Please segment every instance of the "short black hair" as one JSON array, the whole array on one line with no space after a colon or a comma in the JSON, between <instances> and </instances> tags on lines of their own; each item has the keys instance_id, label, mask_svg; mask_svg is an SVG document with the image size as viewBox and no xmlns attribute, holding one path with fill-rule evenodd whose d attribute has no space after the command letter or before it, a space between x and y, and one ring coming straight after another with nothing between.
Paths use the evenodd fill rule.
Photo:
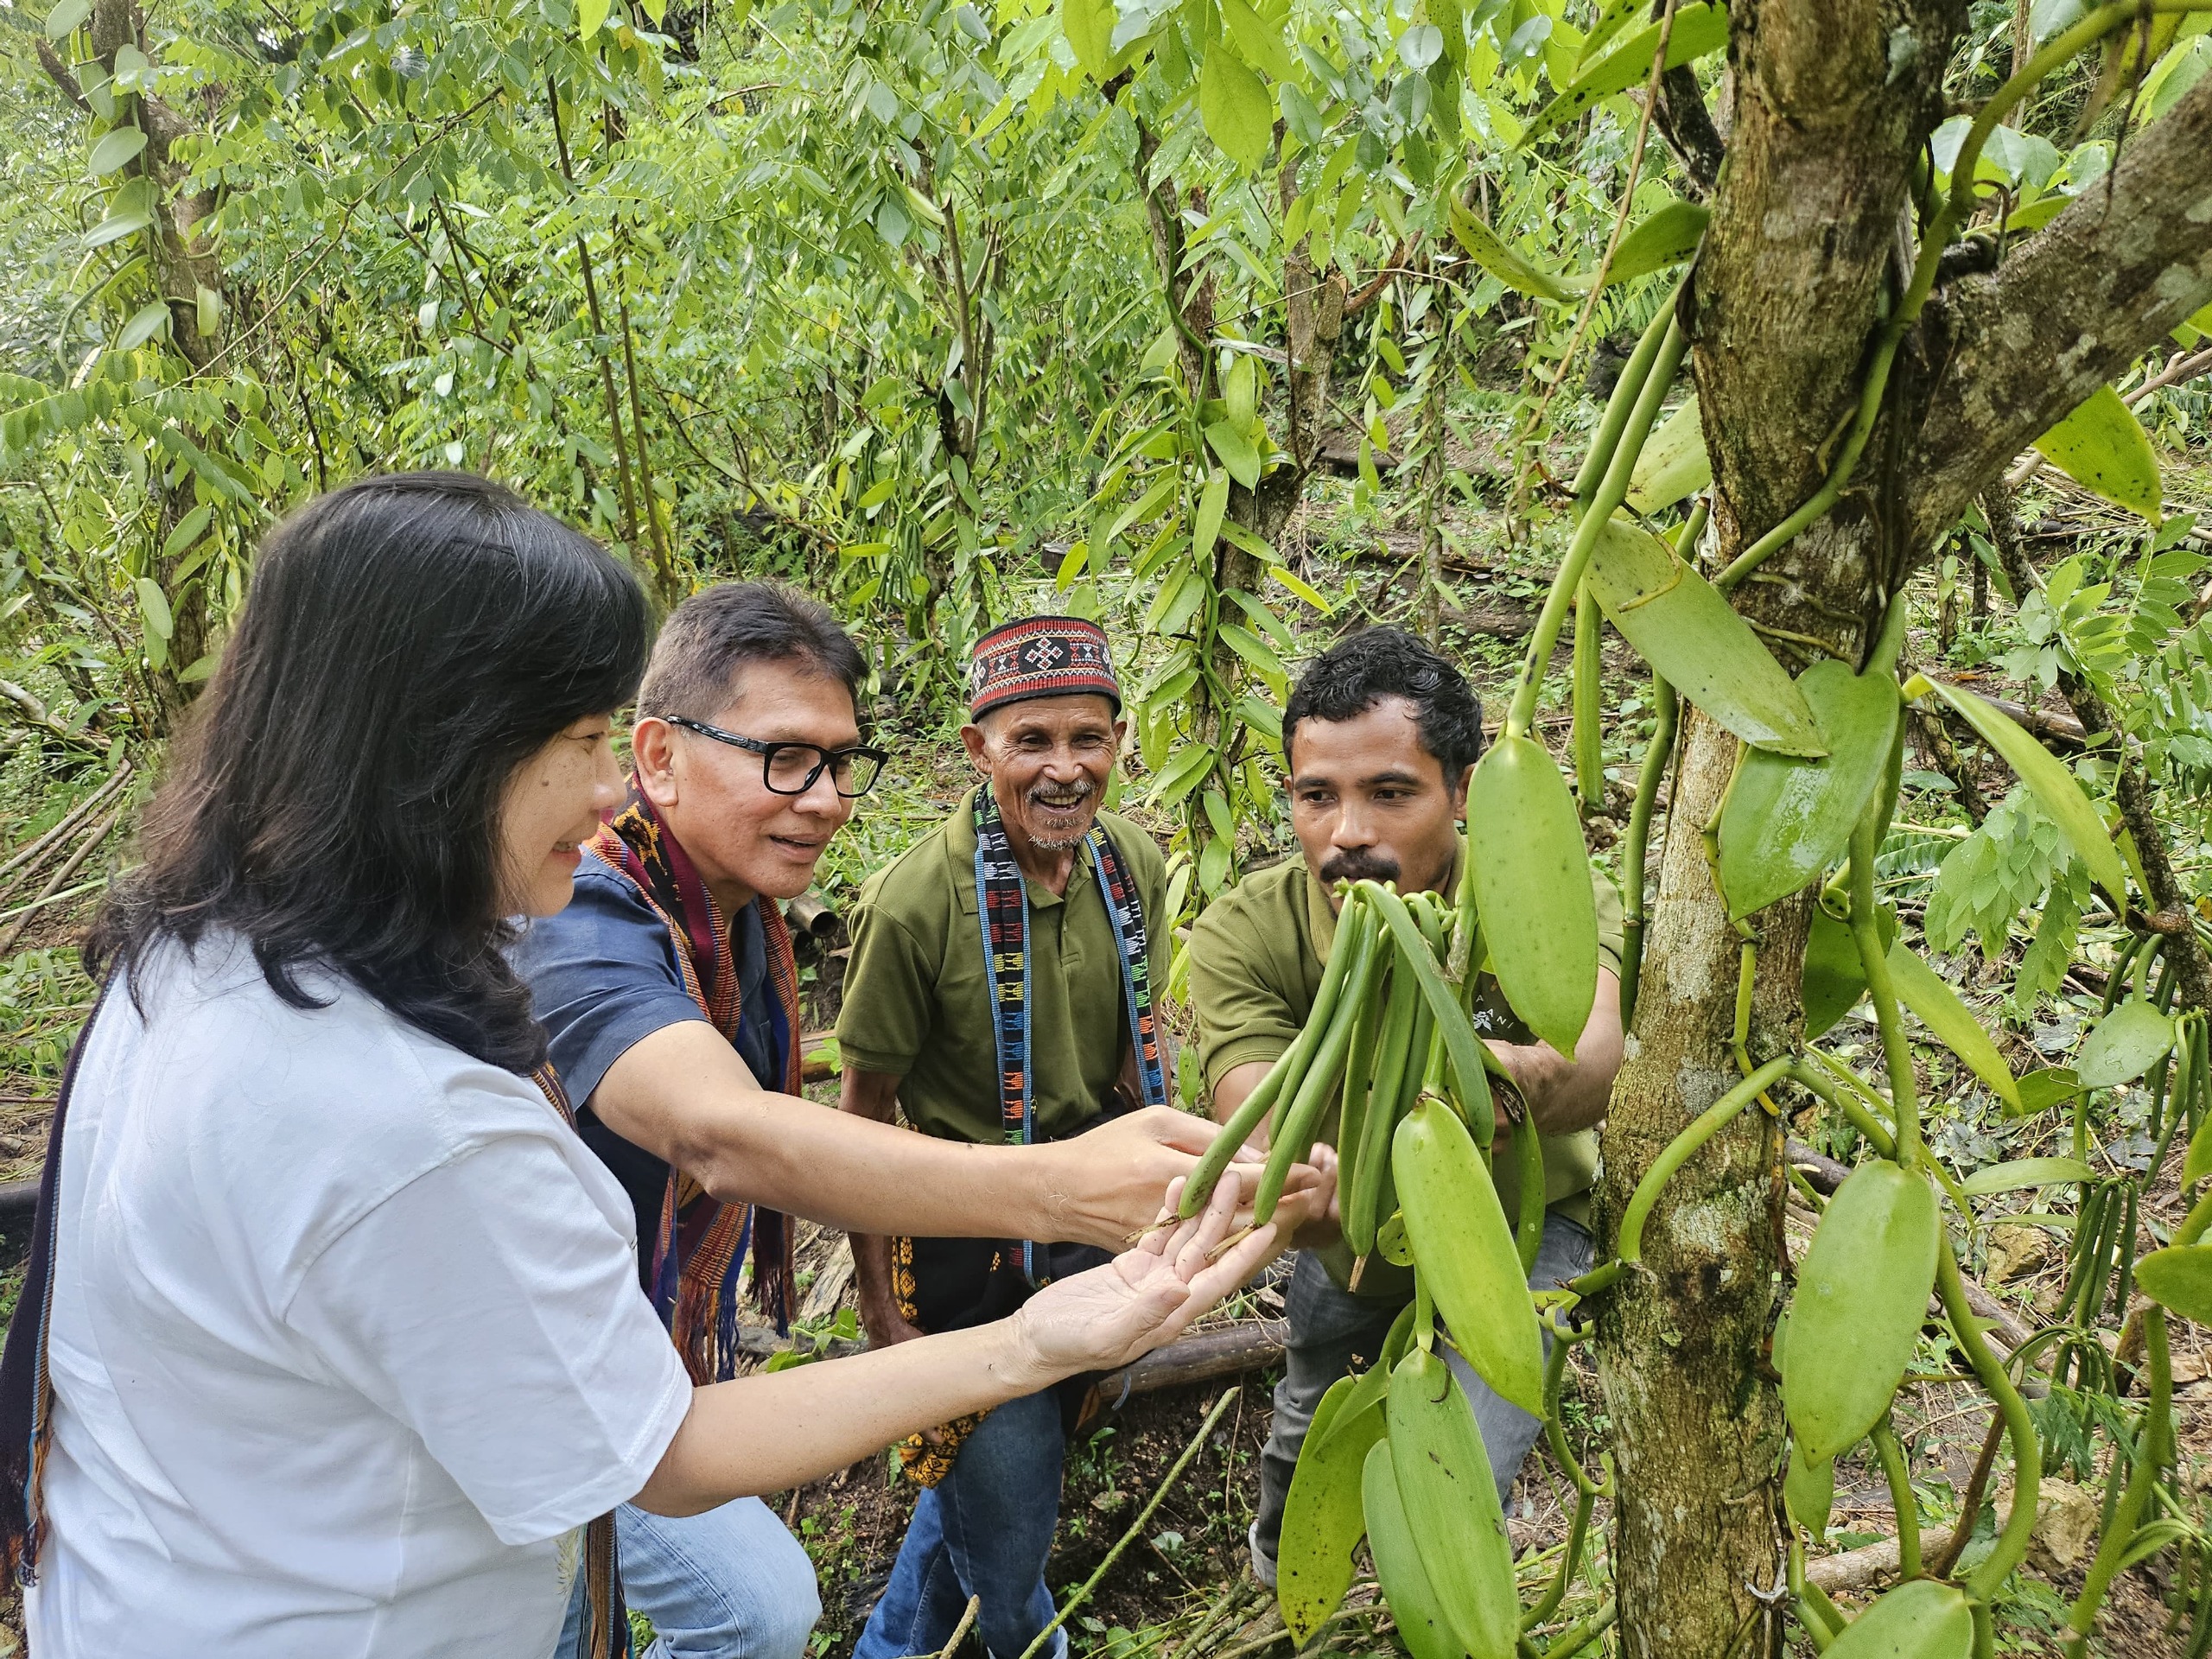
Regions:
<instances>
[{"instance_id":1,"label":"short black hair","mask_svg":"<svg viewBox=\"0 0 2212 1659\"><path fill-rule=\"evenodd\" d=\"M505 789L518 768L578 719L616 712L636 686L652 636L648 601L631 573L587 537L486 479L460 473L420 473L361 480L308 502L264 536L250 594L213 677L171 753L139 833L143 861L116 881L96 919L84 956L93 975L138 969L157 944L224 931L249 942L270 988L293 1007L321 1006L297 976L303 969L336 969L405 1021L483 1061L527 1074L547 1052L529 989L503 954L515 933L501 911L499 828Z\"/></svg>"},{"instance_id":2,"label":"short black hair","mask_svg":"<svg viewBox=\"0 0 2212 1659\"><path fill-rule=\"evenodd\" d=\"M1395 627L1376 626L1359 632L1331 647L1306 668L1287 701L1282 721L1282 744L1287 763L1296 728L1308 719L1332 724L1356 718L1387 698L1402 698L1414 706L1421 747L1441 763L1447 785L1454 785L1480 755L1483 741L1480 698L1459 668L1417 636Z\"/></svg>"},{"instance_id":3,"label":"short black hair","mask_svg":"<svg viewBox=\"0 0 2212 1659\"><path fill-rule=\"evenodd\" d=\"M735 690L736 676L747 663L791 662L841 683L855 698L867 666L856 644L826 607L795 590L768 582L721 583L694 594L677 606L659 632L639 692L636 711L640 717L709 719L721 709Z\"/></svg>"}]
</instances>

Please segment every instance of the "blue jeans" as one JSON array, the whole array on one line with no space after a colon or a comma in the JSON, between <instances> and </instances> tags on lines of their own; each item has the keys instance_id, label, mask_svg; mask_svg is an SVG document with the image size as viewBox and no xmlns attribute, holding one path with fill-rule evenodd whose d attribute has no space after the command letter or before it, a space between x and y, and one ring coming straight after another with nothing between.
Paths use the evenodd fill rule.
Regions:
<instances>
[{"instance_id":1,"label":"blue jeans","mask_svg":"<svg viewBox=\"0 0 2212 1659\"><path fill-rule=\"evenodd\" d=\"M1292 1476L1314 1412L1330 1385L1351 1370L1354 1359L1372 1364L1404 1302L1383 1298L1357 1296L1336 1286L1316 1255L1300 1253L1285 1300L1288 1328L1283 1377L1274 1391L1271 1433L1262 1452L1260 1498L1250 1539L1256 1577L1272 1589L1276 1550ZM1448 1345L1443 1352L1473 1408L1503 1503L1526 1456L1541 1433L1541 1421L1496 1395ZM1554 1287L1590 1271L1593 1248L1590 1234L1577 1223L1554 1211L1547 1214L1542 1238L1529 1282L1535 1290Z\"/></svg>"},{"instance_id":2,"label":"blue jeans","mask_svg":"<svg viewBox=\"0 0 2212 1659\"><path fill-rule=\"evenodd\" d=\"M649 1618L659 1638L639 1659L800 1659L821 1611L812 1563L799 1543L760 1499L747 1497L689 1517L663 1517L624 1503L617 1511L617 1533L626 1605ZM582 1611L583 1586L580 1577L568 1613L556 1659L565 1659L575 1651Z\"/></svg>"},{"instance_id":3,"label":"blue jeans","mask_svg":"<svg viewBox=\"0 0 2212 1659\"><path fill-rule=\"evenodd\" d=\"M1017 1659L1054 1617L1055 1605L1043 1580L1057 1522L1065 1446L1059 1404L1052 1393L1045 1392L1007 1402L992 1410L961 1446L952 1468L937 1486L923 1491L884 1593L855 1645L852 1659L903 1659L903 1656L936 1654L948 1643L972 1596L981 1599L976 1630L993 1659ZM1061 1659L1068 1642L1065 1630L1056 1632L1047 1659Z\"/></svg>"}]
</instances>

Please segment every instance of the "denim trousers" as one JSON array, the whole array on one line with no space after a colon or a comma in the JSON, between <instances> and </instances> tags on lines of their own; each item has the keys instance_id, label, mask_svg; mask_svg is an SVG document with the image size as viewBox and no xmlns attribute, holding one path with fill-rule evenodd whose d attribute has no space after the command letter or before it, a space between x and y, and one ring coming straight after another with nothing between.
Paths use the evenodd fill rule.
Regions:
<instances>
[{"instance_id":1,"label":"denim trousers","mask_svg":"<svg viewBox=\"0 0 2212 1659\"><path fill-rule=\"evenodd\" d=\"M624 1504L618 1509L616 1526L624 1592L628 1607L652 1622L658 1639L639 1659L801 1659L821 1611L812 1563L796 1538L760 1499L748 1497L688 1517L661 1516ZM565 1659L575 1652L582 1619L584 1586L579 1575L556 1657Z\"/></svg>"},{"instance_id":2,"label":"denim trousers","mask_svg":"<svg viewBox=\"0 0 2212 1659\"><path fill-rule=\"evenodd\" d=\"M1288 1330L1283 1376L1274 1390L1271 1432L1262 1451L1260 1502L1251 1535L1255 1573L1270 1586L1287 1497L1298 1456L1319 1403L1332 1382L1350 1371L1356 1358L1369 1365L1376 1361L1403 1301L1355 1295L1334 1285L1317 1255L1305 1251L1298 1256L1284 1303ZM1542 1431L1540 1420L1496 1395L1452 1349L1442 1351L1474 1409L1503 1503L1522 1463ZM1535 1290L1554 1287L1590 1271L1593 1246L1588 1231L1563 1215L1548 1214L1529 1282Z\"/></svg>"},{"instance_id":3,"label":"denim trousers","mask_svg":"<svg viewBox=\"0 0 2212 1659\"><path fill-rule=\"evenodd\" d=\"M948 1643L972 1596L981 1599L976 1630L993 1659L1018 1659L1056 1613L1043 1577L1057 1523L1065 1447L1060 1405L1048 1390L993 1408L962 1444L949 1474L921 1493L886 1589L854 1649L853 1659L904 1659L904 1656L937 1654ZM1068 1641L1065 1630L1056 1632L1047 1659L1061 1659Z\"/></svg>"}]
</instances>

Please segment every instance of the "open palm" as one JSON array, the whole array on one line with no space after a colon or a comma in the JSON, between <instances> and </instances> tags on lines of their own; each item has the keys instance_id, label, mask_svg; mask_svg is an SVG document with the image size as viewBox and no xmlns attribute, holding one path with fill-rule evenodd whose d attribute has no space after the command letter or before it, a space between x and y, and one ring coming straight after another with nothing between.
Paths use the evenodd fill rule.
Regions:
<instances>
[{"instance_id":1,"label":"open palm","mask_svg":"<svg viewBox=\"0 0 2212 1659\"><path fill-rule=\"evenodd\" d=\"M1238 1182L1224 1179L1199 1215L1171 1229L1162 1228L1108 1263L1047 1286L1026 1303L1019 1314L1023 1337L1041 1365L1058 1373L1106 1370L1128 1363L1170 1338L1253 1275L1279 1249L1277 1227L1272 1224L1244 1233L1211 1261L1217 1248L1230 1237L1237 1208ZM1179 1192L1179 1185L1168 1192L1169 1215Z\"/></svg>"}]
</instances>

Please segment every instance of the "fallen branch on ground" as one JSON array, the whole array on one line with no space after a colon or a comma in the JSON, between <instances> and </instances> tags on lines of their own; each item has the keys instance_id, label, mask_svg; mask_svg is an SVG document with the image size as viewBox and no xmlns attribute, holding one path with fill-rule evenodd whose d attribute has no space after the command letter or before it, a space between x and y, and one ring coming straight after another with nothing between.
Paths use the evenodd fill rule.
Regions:
<instances>
[{"instance_id":1,"label":"fallen branch on ground","mask_svg":"<svg viewBox=\"0 0 2212 1659\"><path fill-rule=\"evenodd\" d=\"M1217 1399L1179 1458L1124 1534L1109 1550L1089 1578L1071 1593L1055 1617L1023 1652L1020 1659L1033 1659L1049 1643L1052 1636L1086 1599L1128 1547L1141 1532L1161 1502L1183 1473L1241 1390L1231 1387Z\"/></svg>"},{"instance_id":2,"label":"fallen branch on ground","mask_svg":"<svg viewBox=\"0 0 2212 1659\"><path fill-rule=\"evenodd\" d=\"M49 880L33 902L3 933L0 933L0 957L8 954L29 925L33 913L60 891L86 861L123 817L124 807L118 807L100 821L70 857Z\"/></svg>"}]
</instances>

